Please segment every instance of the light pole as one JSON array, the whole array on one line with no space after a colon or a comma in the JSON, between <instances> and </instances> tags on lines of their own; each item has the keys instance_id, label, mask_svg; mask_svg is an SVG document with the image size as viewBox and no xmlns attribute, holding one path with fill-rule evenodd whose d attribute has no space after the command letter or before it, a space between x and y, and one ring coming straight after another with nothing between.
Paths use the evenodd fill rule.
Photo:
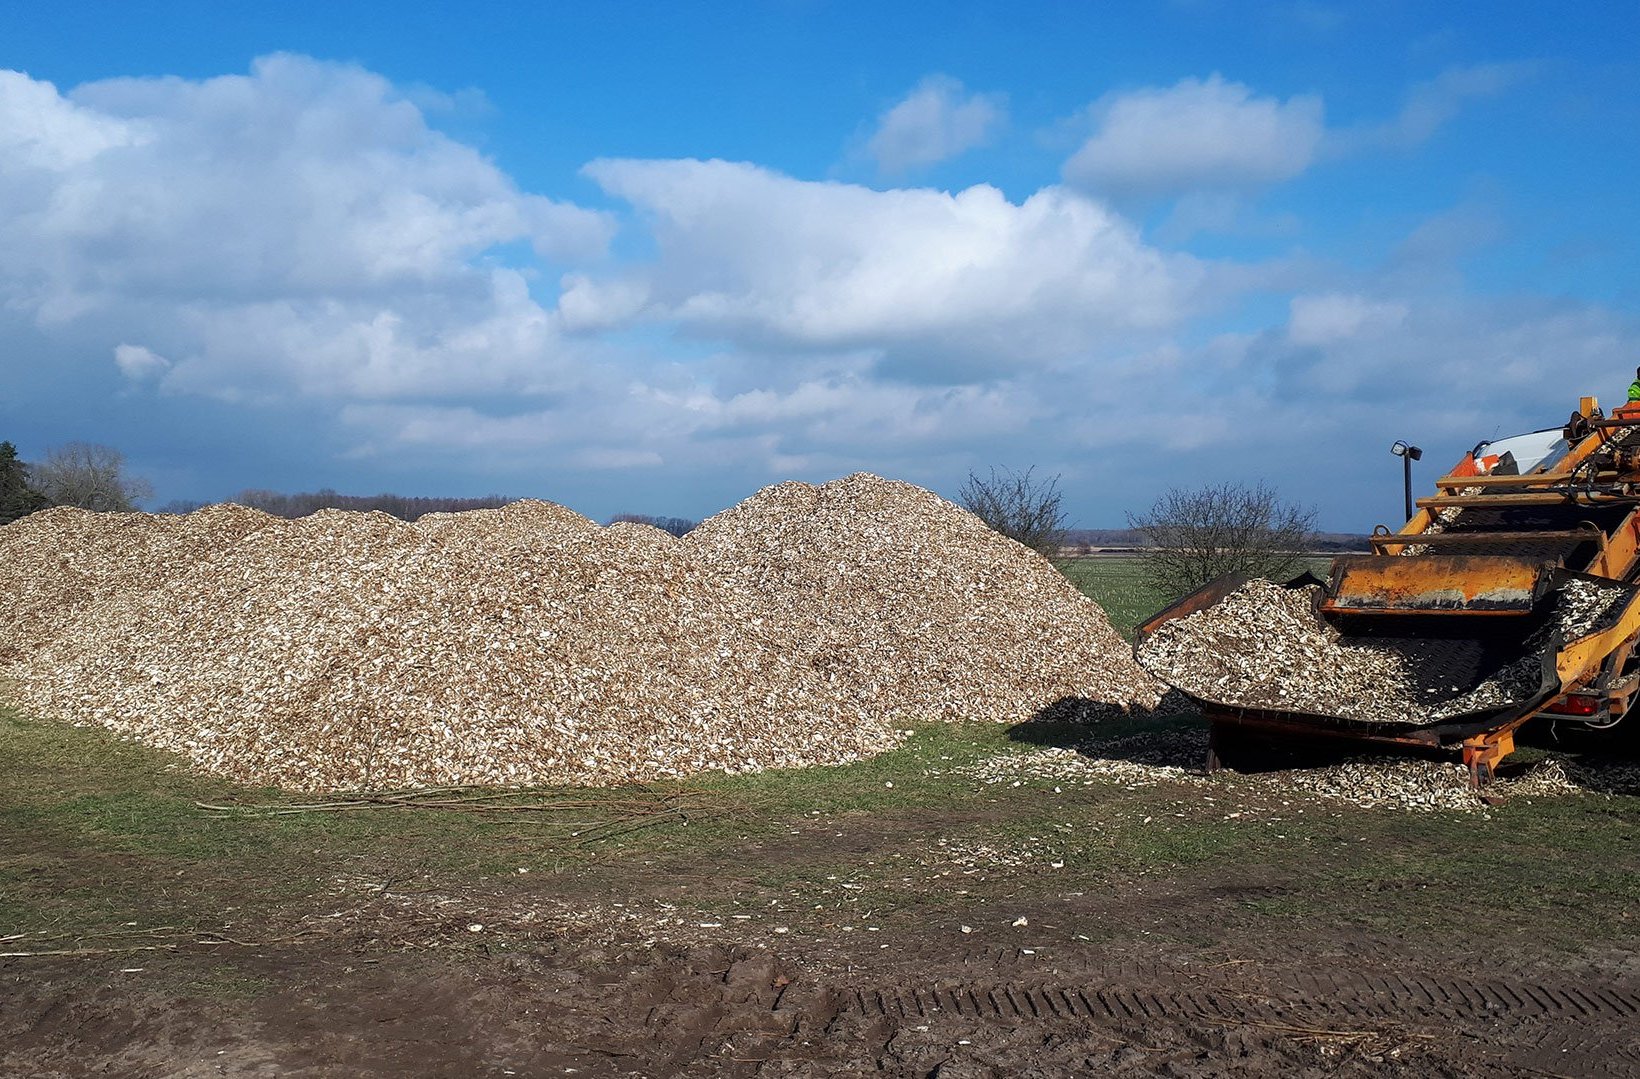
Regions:
<instances>
[{"instance_id":1,"label":"light pole","mask_svg":"<svg viewBox=\"0 0 1640 1079\"><path fill-rule=\"evenodd\" d=\"M1413 505L1411 471L1411 462L1421 459L1422 453L1421 449L1406 442L1397 440L1391 447L1391 452L1403 460L1404 476L1405 514L1409 521L1413 515Z\"/></svg>"}]
</instances>

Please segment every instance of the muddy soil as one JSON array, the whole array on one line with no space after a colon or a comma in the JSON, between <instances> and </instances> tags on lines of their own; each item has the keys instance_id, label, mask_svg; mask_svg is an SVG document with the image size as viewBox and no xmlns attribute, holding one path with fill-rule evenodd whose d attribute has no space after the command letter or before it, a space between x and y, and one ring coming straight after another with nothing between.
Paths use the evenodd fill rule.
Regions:
<instances>
[{"instance_id":1,"label":"muddy soil","mask_svg":"<svg viewBox=\"0 0 1640 1079\"><path fill-rule=\"evenodd\" d=\"M885 963L833 953L822 961L754 945L608 950L562 942L506 955L408 950L358 953L315 946L237 955L182 953L136 960L66 959L7 967L0 1005L0 1058L6 1075L173 1077L217 1076L884 1075L896 1076L1165 1075L1567 1075L1640 1073L1640 988L1549 978L1281 965L1277 959L1203 967L1081 953L1038 959L1008 951L930 949Z\"/></svg>"},{"instance_id":2,"label":"muddy soil","mask_svg":"<svg viewBox=\"0 0 1640 1079\"><path fill-rule=\"evenodd\" d=\"M431 895L397 883L365 899L292 912L279 924L71 939L31 956L0 959L0 1075L52 1077L359 1076L775 1076L1344 1075L1446 1076L1640 1074L1640 971L1627 953L1571 970L1498 941L1458 940L1439 948L1324 926L1239 921L1225 931L1226 906L1279 898L1294 882L1252 866L1233 880L1135 879L1118 894L1052 895L1023 890L1009 901L918 920L854 917L776 927L740 914L707 921L681 897L735 889L733 867L531 882L526 879ZM904 834L834 821L779 854L788 858L903 844ZM740 853L762 861L776 853L751 846Z\"/></svg>"}]
</instances>

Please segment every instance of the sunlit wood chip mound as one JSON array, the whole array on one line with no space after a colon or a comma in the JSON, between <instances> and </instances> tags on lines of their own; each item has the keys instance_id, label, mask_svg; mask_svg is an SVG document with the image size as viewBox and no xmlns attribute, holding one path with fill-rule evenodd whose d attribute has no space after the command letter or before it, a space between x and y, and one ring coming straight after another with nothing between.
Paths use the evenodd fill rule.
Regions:
<instances>
[{"instance_id":1,"label":"sunlit wood chip mound","mask_svg":"<svg viewBox=\"0 0 1640 1079\"><path fill-rule=\"evenodd\" d=\"M682 540L643 525L600 526L560 506L535 501L405 523L381 514L326 511L293 522L226 505L178 517L47 511L0 528L0 677L12 702L38 715L103 726L187 756L198 768L244 781L308 790L449 784L612 784L719 769L732 772L844 762L891 747L907 722L929 719L1019 722L1067 697L1148 708L1160 694L1102 612L1038 555L996 534L963 510L918 487L861 474L823 485L777 484L709 520Z\"/></svg>"}]
</instances>

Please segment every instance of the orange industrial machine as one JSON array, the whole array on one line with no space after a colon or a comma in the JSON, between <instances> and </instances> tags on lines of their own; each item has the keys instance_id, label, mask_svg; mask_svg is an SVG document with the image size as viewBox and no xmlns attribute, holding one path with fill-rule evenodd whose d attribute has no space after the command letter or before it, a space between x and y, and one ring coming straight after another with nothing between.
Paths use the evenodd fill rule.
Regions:
<instances>
[{"instance_id":1,"label":"orange industrial machine","mask_svg":"<svg viewBox=\"0 0 1640 1079\"><path fill-rule=\"evenodd\" d=\"M1249 708L1195 694L1213 731L1209 768L1217 767L1227 747L1250 736L1269 739L1326 738L1460 751L1477 787L1490 779L1497 763L1513 751L1515 734L1525 722L1544 715L1586 727L1612 727L1628 714L1640 683L1640 664L1634 655L1640 620L1640 405L1624 406L1605 418L1593 398L1584 398L1565 427L1482 444L1458 463L1398 533L1380 526L1371 537L1372 554L1338 557L1326 582L1307 577L1289 585L1320 584L1315 612L1346 641L1367 641L1403 656L1413 691L1457 698L1511 666L1539 674L1536 685L1507 702L1465 711L1422 725L1359 722L1337 716ZM1584 581L1611 598L1595 618L1567 631L1554 622L1557 597L1574 581ZM1246 582L1233 577L1212 583L1139 626L1141 643L1165 623L1211 606Z\"/></svg>"}]
</instances>

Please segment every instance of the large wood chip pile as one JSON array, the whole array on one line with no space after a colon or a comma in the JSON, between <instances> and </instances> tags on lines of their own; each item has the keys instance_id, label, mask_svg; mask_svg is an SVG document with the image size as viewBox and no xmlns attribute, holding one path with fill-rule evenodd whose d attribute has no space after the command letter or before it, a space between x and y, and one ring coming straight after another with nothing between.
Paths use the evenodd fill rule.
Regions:
<instances>
[{"instance_id":1,"label":"large wood chip pile","mask_svg":"<svg viewBox=\"0 0 1640 1079\"><path fill-rule=\"evenodd\" d=\"M232 505L209 506L185 517L140 514L93 514L67 507L42 511L0 530L0 665L12 661L40 643L49 640L95 604L128 597L161 584L194 567L203 551L229 546L275 519L259 511Z\"/></svg>"},{"instance_id":2,"label":"large wood chip pile","mask_svg":"<svg viewBox=\"0 0 1640 1079\"><path fill-rule=\"evenodd\" d=\"M1358 722L1427 725L1464 714L1524 702L1539 688L1551 631L1558 630L1564 641L1587 634L1612 607L1629 596L1628 589L1573 579L1558 592L1552 614L1536 633L1523 642L1521 655L1472 687L1428 685L1428 672L1413 669L1430 661L1416 652L1368 639L1343 638L1315 612L1316 586L1288 590L1265 580L1252 580L1213 606L1163 625L1137 650L1141 665L1165 682L1197 698L1235 707L1325 715Z\"/></svg>"},{"instance_id":3,"label":"large wood chip pile","mask_svg":"<svg viewBox=\"0 0 1640 1079\"><path fill-rule=\"evenodd\" d=\"M326 511L292 522L229 506L174 518L47 511L0 528L0 677L12 702L41 715L103 725L186 755L200 768L244 781L306 790L465 783L617 783L717 769L736 771L848 761L893 745L906 721L924 719L1018 721L1066 696L1149 707L1160 692L1102 613L1046 562L930 492L862 473L820 487L781 483L714 517L681 541L643 524L601 527L561 507L536 501L404 523L383 515Z\"/></svg>"}]
</instances>

